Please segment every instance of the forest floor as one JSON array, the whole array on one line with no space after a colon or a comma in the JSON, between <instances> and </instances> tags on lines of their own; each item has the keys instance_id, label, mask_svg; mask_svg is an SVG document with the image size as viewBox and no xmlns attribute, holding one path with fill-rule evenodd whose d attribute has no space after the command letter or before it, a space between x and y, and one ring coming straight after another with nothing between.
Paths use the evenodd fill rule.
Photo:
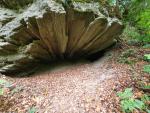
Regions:
<instances>
[{"instance_id":1,"label":"forest floor","mask_svg":"<svg viewBox=\"0 0 150 113\"><path fill-rule=\"evenodd\" d=\"M50 67L47 67L45 71L41 68L40 71L31 76L27 77L10 77L2 75L1 74L0 79L4 79L12 83L11 88L7 89L5 93L8 93L9 96L5 96L2 98L0 98L0 113L9 113L7 112L16 113L37 113L35 112L42 113L121 113L120 101L116 94L117 92L122 91L126 88L131 87L135 87L134 81L132 78L136 71L137 76L142 74L144 74L141 69L146 62L141 60L134 64L134 71L130 65L123 63L118 63L118 59L122 51L121 49L117 48L112 48L111 52L107 52L104 56L97 60L93 62L87 61L82 61L71 63L66 63L56 64Z\"/></svg>"}]
</instances>

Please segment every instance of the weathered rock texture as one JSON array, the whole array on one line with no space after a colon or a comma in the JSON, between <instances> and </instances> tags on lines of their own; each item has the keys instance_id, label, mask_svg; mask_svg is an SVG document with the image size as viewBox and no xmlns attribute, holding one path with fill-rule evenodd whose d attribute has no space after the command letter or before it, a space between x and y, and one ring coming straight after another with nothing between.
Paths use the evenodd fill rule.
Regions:
<instances>
[{"instance_id":1,"label":"weathered rock texture","mask_svg":"<svg viewBox=\"0 0 150 113\"><path fill-rule=\"evenodd\" d=\"M35 67L37 63L41 62L49 62L53 61L57 59L71 58L82 57L89 55L102 50L106 48L112 44L114 39L120 34L123 28L122 24L118 19L114 18L110 18L103 15L100 11L100 7L98 3L86 3L72 2L71 4L67 4L67 2L57 2L53 0L0 0L0 61L0 73L8 73L19 72L23 71L27 69L32 69L29 67Z\"/></svg>"}]
</instances>

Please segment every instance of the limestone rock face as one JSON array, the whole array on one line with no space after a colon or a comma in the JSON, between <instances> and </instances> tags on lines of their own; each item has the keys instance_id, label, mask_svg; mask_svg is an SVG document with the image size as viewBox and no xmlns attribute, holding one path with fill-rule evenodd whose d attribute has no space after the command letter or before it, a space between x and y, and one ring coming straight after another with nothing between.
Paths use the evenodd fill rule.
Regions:
<instances>
[{"instance_id":1,"label":"limestone rock face","mask_svg":"<svg viewBox=\"0 0 150 113\"><path fill-rule=\"evenodd\" d=\"M40 62L49 62L54 61L58 59L71 58L84 57L102 50L106 48L111 45L116 37L121 34L123 27L122 23L116 18L112 18L104 16L100 11L99 3L94 2L90 3L73 2L69 4L65 2L50 0L1 0L0 11L0 73L14 73L24 71L27 69L31 69L30 67L36 66Z\"/></svg>"}]
</instances>

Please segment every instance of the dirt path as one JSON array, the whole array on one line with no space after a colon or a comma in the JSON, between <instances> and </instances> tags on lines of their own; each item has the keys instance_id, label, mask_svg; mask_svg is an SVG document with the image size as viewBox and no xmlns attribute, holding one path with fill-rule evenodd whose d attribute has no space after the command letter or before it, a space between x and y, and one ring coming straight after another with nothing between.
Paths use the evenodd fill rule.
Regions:
<instances>
[{"instance_id":1,"label":"dirt path","mask_svg":"<svg viewBox=\"0 0 150 113\"><path fill-rule=\"evenodd\" d=\"M125 85L129 85L130 81L129 77L130 73L127 73L129 68L121 65L117 66L116 65L111 58L110 59L107 55L97 61L92 63L88 62L80 63L81 64L76 63L75 65L69 66L59 66L63 68L57 68L53 71L48 71L41 73L37 74L34 76L23 78L9 78L17 83L17 86L22 87L23 90L13 96L13 98L17 98L14 103L8 111L16 111L19 113L26 113L29 109L34 107L38 113L120 113L119 104L118 106L119 101L116 96L116 92L124 88Z\"/></svg>"}]
</instances>

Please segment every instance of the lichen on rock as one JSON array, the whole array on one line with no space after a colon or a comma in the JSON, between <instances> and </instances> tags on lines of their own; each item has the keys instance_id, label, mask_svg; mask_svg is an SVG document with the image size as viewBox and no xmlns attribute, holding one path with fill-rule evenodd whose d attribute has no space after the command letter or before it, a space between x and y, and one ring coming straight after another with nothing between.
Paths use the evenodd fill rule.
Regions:
<instances>
[{"instance_id":1,"label":"lichen on rock","mask_svg":"<svg viewBox=\"0 0 150 113\"><path fill-rule=\"evenodd\" d=\"M123 27L122 23L116 18L107 17L100 12L100 7L99 3L95 2L82 2L74 1L70 3L68 1L48 0L23 0L25 1L17 0L1 0L2 5L0 7L0 73L14 73L23 71L27 69L28 70L30 66L37 64L44 61L49 62L59 59L70 58L84 57L104 49L111 45L116 37L121 34ZM17 9L13 7L18 6Z\"/></svg>"}]
</instances>

